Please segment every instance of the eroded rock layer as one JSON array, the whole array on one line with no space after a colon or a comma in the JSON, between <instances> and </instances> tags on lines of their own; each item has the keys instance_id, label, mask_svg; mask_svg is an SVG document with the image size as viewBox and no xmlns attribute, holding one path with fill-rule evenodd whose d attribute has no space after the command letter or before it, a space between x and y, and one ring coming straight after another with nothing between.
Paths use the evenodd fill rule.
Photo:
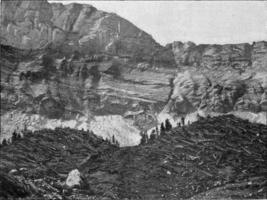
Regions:
<instances>
[{"instance_id":1,"label":"eroded rock layer","mask_svg":"<svg viewBox=\"0 0 267 200\"><path fill-rule=\"evenodd\" d=\"M39 1L10 1L2 0L1 19L1 133L1 137L8 135L16 129L30 128L34 130L46 127L50 124L50 128L65 126L82 129L94 129L95 132L108 137L115 135L123 145L134 145L138 139L137 133L142 130L147 130L157 125L161 120L159 113L168 115L173 118L196 112L209 113L221 113L236 112L239 117L243 112L256 114L257 122L265 123L267 106L267 42L263 41L250 44L204 45L197 45L191 42L184 43L174 42L164 47L160 45L149 35L128 21L114 14L100 11L90 5L74 4L65 5L61 4L49 3L45 0ZM127 140L124 131L135 135L133 144Z\"/></svg>"}]
</instances>

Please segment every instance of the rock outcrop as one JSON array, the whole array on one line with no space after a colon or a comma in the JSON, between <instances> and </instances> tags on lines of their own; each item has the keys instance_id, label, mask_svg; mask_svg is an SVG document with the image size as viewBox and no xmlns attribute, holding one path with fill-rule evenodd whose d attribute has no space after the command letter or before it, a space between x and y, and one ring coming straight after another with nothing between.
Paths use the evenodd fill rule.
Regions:
<instances>
[{"instance_id":1,"label":"rock outcrop","mask_svg":"<svg viewBox=\"0 0 267 200\"><path fill-rule=\"evenodd\" d=\"M2 106L1 115L4 126L1 126L3 132L16 128L21 129L21 127L33 128L35 130L46 126L42 118L44 116L52 124L51 120L59 120L56 124L64 126L69 126L62 121L68 121L75 120L75 128L90 128L96 132L103 136L103 132L108 132L114 128L114 132L107 134L110 136L115 135L119 138L125 138L119 141L124 145L127 140L124 135L128 135L124 131L133 133L139 138L138 130L150 128L156 124L156 116L167 100L171 89L169 79L175 71L175 67L165 72L163 68L159 69L152 68L149 63L143 62L133 62L129 59L98 54L93 57L83 56L77 57L73 53L71 57L65 57L65 54L53 49L33 50L19 50L12 47L2 45L1 70L1 101ZM128 111L140 113L122 118ZM107 123L107 126L94 122ZM139 144L134 139L132 144ZM10 121L14 125L7 126ZM40 115L41 118L34 115Z\"/></svg>"},{"instance_id":2,"label":"rock outcrop","mask_svg":"<svg viewBox=\"0 0 267 200\"><path fill-rule=\"evenodd\" d=\"M196 45L190 42L184 44L180 42L173 42L172 49L179 71L173 82L173 91L170 99L165 109L167 112L172 111L183 114L201 109L210 112L226 113L232 111L247 111L255 113L266 112L267 74L267 42L264 41L260 42L256 42L252 44L220 45Z\"/></svg>"},{"instance_id":3,"label":"rock outcrop","mask_svg":"<svg viewBox=\"0 0 267 200\"><path fill-rule=\"evenodd\" d=\"M2 0L1 35L5 38L7 43L19 48L34 49L38 49L51 43L68 51L80 50L84 52L94 52L105 51L112 54L121 54L125 56L144 56L143 54L149 55L155 49L159 46L150 35L139 29L128 21L113 13L108 13L98 10L90 5L73 3L66 5L59 3L48 3L46 0L36 1L19 0L10 2L11 1Z\"/></svg>"},{"instance_id":4,"label":"rock outcrop","mask_svg":"<svg viewBox=\"0 0 267 200\"><path fill-rule=\"evenodd\" d=\"M75 187L80 186L82 181L81 176L81 175L78 169L76 169L71 171L70 171L66 180L66 185L69 187Z\"/></svg>"}]
</instances>

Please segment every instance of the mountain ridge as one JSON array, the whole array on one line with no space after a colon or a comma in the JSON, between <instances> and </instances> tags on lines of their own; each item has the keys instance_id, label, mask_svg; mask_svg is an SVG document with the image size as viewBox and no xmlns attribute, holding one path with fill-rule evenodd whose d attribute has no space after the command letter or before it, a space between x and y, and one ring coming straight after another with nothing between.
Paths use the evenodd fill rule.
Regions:
<instances>
[{"instance_id":1,"label":"mountain ridge","mask_svg":"<svg viewBox=\"0 0 267 200\"><path fill-rule=\"evenodd\" d=\"M116 15L97 10L89 5L74 4L70 5L56 4L52 5L45 1L3 1L1 17L1 79L1 132L10 136L13 130L21 130L26 126L35 131L46 127L67 126L88 129L92 126L95 133L107 133L106 137L111 137L114 133L123 145L130 145L123 131L123 127L133 135L134 145L139 137L137 132L149 130L164 121L166 117L170 118L175 127L180 117L188 115L188 120L195 121L197 114L223 114L235 112L237 116L242 116L256 122L265 123L267 106L267 41L257 42L252 44L198 45L191 42L184 43L174 42L163 47L159 44L148 34L141 30L130 22ZM109 128L102 129L99 123L107 122L106 127L111 126L112 133L108 134Z\"/></svg>"}]
</instances>

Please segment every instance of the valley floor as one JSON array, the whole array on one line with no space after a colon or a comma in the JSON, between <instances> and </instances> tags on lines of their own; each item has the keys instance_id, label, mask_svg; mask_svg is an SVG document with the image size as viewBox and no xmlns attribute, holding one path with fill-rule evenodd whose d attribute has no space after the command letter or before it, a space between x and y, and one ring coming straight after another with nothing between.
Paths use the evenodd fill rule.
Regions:
<instances>
[{"instance_id":1,"label":"valley floor","mask_svg":"<svg viewBox=\"0 0 267 200\"><path fill-rule=\"evenodd\" d=\"M67 128L51 130L47 129L26 134L23 138L17 140L11 144L0 147L0 194L2 198L49 199L143 199L237 199L244 199L267 198L266 176L267 132L267 125L253 124L245 120L238 119L232 115L227 115L205 119L195 122L188 126L175 128L144 144L137 146L120 148L96 136L92 132L75 130ZM65 182L69 172L75 168L81 172L82 182L79 187L71 188L67 187Z\"/></svg>"}]
</instances>

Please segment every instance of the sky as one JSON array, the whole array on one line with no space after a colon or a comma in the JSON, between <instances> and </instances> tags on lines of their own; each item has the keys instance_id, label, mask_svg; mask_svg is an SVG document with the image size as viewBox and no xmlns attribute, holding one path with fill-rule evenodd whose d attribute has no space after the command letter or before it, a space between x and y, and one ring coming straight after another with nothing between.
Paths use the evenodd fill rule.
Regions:
<instances>
[{"instance_id":1,"label":"sky","mask_svg":"<svg viewBox=\"0 0 267 200\"><path fill-rule=\"evenodd\" d=\"M254 41L267 40L267 1L89 1L85 0L76 1L72 0L66 1L61 1L51 0L48 2L62 2L64 5L72 2L94 5L97 9L109 12L113 12L130 21L138 27L148 33L151 34L156 41L163 45L176 41L183 41L181 42L191 41L200 44L216 44L252 42Z\"/></svg>"}]
</instances>

